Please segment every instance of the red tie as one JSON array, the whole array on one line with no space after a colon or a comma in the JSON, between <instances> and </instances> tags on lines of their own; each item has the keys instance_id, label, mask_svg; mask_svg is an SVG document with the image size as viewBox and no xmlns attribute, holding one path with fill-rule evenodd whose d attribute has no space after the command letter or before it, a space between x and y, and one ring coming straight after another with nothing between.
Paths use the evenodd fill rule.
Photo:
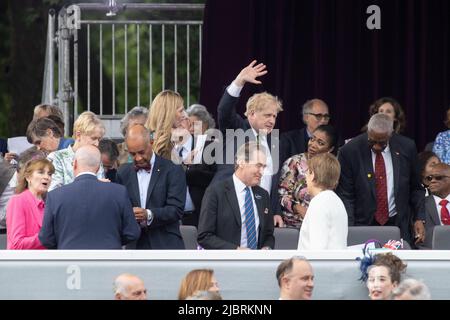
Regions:
<instances>
[{"instance_id":1,"label":"red tie","mask_svg":"<svg viewBox=\"0 0 450 320\"><path fill-rule=\"evenodd\" d=\"M450 225L450 215L448 210L447 207L446 207L449 202L448 200L444 199L439 202L439 205L441 205L441 220L443 225Z\"/></svg>"},{"instance_id":2,"label":"red tie","mask_svg":"<svg viewBox=\"0 0 450 320\"><path fill-rule=\"evenodd\" d=\"M386 171L384 160L382 154L379 152L376 153L375 166L376 195L377 205L377 209L375 215L375 220L381 225L385 225L389 218L388 204L387 183Z\"/></svg>"}]
</instances>

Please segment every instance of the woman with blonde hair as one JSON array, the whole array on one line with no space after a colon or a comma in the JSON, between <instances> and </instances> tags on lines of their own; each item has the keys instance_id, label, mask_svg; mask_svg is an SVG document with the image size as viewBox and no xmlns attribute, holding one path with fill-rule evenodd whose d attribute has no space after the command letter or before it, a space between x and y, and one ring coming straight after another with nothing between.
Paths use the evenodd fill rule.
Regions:
<instances>
[{"instance_id":1,"label":"woman with blonde hair","mask_svg":"<svg viewBox=\"0 0 450 320\"><path fill-rule=\"evenodd\" d=\"M184 100L178 93L170 90L164 90L157 95L151 104L148 118L145 125L153 135L154 140L153 147L153 151L158 155L166 159L171 160L172 156L173 144L171 140L172 130L178 128L182 127L188 130L190 126L185 122L190 122L184 109Z\"/></svg>"},{"instance_id":2,"label":"woman with blonde hair","mask_svg":"<svg viewBox=\"0 0 450 320\"><path fill-rule=\"evenodd\" d=\"M214 271L211 269L196 269L189 272L183 279L181 283L178 295L178 300L185 300L196 292L199 291L209 291L214 292L218 294L219 290L218 282L214 276Z\"/></svg>"},{"instance_id":3,"label":"woman with blonde hair","mask_svg":"<svg viewBox=\"0 0 450 320\"><path fill-rule=\"evenodd\" d=\"M47 158L52 162L55 168L55 172L52 178L52 183L48 191L50 191L56 188L70 183L74 181L73 162L75 156L75 152L82 146L89 145L99 146L99 142L103 137L105 133L105 128L102 122L97 115L89 111L81 113L75 122L73 128L73 137L75 141L74 145L69 145L67 148L50 153ZM96 176L100 179L104 179L104 167L101 165Z\"/></svg>"},{"instance_id":4,"label":"woman with blonde hair","mask_svg":"<svg viewBox=\"0 0 450 320\"><path fill-rule=\"evenodd\" d=\"M37 158L27 162L20 171L15 195L10 199L7 208L7 249L45 249L40 242L38 236L40 229L41 229L45 206L44 199L50 185L54 171L54 167L50 161L44 158Z\"/></svg>"}]
</instances>

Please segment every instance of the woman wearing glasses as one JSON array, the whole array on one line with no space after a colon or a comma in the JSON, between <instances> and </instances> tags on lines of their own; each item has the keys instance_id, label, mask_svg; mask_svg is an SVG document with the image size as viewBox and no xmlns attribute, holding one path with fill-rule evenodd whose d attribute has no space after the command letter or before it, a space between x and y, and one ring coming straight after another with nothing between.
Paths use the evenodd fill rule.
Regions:
<instances>
[{"instance_id":1,"label":"woman wearing glasses","mask_svg":"<svg viewBox=\"0 0 450 320\"><path fill-rule=\"evenodd\" d=\"M330 125L321 125L313 132L308 144L307 152L301 153L293 156L286 160L282 166L279 187L278 191L280 198L282 210L282 217L286 227L296 228L300 228L311 198L307 191L306 178L306 173L308 169L307 161L315 156L319 154L328 152L336 154L337 148L337 133L335 128Z\"/></svg>"}]
</instances>

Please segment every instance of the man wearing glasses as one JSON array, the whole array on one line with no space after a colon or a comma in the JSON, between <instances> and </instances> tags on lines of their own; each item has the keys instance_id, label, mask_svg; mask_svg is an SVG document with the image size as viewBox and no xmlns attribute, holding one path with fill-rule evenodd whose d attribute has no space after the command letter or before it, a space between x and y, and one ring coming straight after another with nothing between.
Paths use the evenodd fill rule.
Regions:
<instances>
[{"instance_id":1,"label":"man wearing glasses","mask_svg":"<svg viewBox=\"0 0 450 320\"><path fill-rule=\"evenodd\" d=\"M281 165L290 157L294 155L307 152L308 142L314 131L321 125L325 125L329 123L330 117L328 106L325 102L319 99L313 99L305 102L302 109L302 118L306 126L301 129L296 129L282 134L280 138L280 163Z\"/></svg>"},{"instance_id":2,"label":"man wearing glasses","mask_svg":"<svg viewBox=\"0 0 450 320\"><path fill-rule=\"evenodd\" d=\"M427 249L431 249L431 243L433 235L433 230L436 225L450 225L450 166L443 163L439 163L434 165L430 173L430 175L425 178L429 184L430 195L425 200L426 220L425 218L426 236L424 243L424 247Z\"/></svg>"},{"instance_id":3,"label":"man wearing glasses","mask_svg":"<svg viewBox=\"0 0 450 320\"><path fill-rule=\"evenodd\" d=\"M413 239L417 245L425 240L425 230L424 226L425 214L423 203L425 194L420 185L419 176L417 168L417 153L414 141L393 132L393 120L388 116L379 113L372 116L368 125L368 132L359 135L341 148L338 156L341 166L341 176L337 191L345 205L349 218L349 226L398 226L401 231L402 238L411 244ZM414 233L412 237L410 227L414 220Z\"/></svg>"}]
</instances>

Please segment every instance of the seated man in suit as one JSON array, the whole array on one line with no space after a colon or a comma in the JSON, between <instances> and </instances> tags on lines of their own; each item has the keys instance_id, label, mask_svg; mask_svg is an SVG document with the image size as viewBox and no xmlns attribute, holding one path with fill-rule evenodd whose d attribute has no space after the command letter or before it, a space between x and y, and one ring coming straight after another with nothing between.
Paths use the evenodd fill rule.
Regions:
<instances>
[{"instance_id":1,"label":"seated man in suit","mask_svg":"<svg viewBox=\"0 0 450 320\"><path fill-rule=\"evenodd\" d=\"M312 99L304 102L302 109L302 119L305 125L303 128L293 130L283 133L280 137L280 164L283 164L286 160L294 155L306 152L308 147L309 140L315 130L321 125L328 125L330 118L329 109L326 103L319 99Z\"/></svg>"},{"instance_id":2,"label":"seated man in suit","mask_svg":"<svg viewBox=\"0 0 450 320\"><path fill-rule=\"evenodd\" d=\"M401 231L402 238L412 244L412 239L410 227L413 221L416 238L416 243L423 241L425 234L424 224L425 214L423 204L425 192L420 184L417 161L417 153L414 141L393 132L393 119L386 115L379 113L372 116L368 124L368 132L360 135L353 139L341 148L338 156L341 166L341 174L337 192L344 203L348 216L350 226L398 226Z\"/></svg>"},{"instance_id":3,"label":"seated man in suit","mask_svg":"<svg viewBox=\"0 0 450 320\"><path fill-rule=\"evenodd\" d=\"M248 142L241 146L236 154L235 169L233 176L210 186L206 192L202 204L198 232L198 242L204 249L270 249L274 247L274 233L273 218L270 208L270 199L266 190L259 186L266 164L266 151L263 146L255 142Z\"/></svg>"},{"instance_id":4,"label":"seated man in suit","mask_svg":"<svg viewBox=\"0 0 450 320\"><path fill-rule=\"evenodd\" d=\"M127 243L138 239L140 235L139 225L135 221L132 208L125 187L116 184L99 181L96 174L100 166L100 152L96 146L88 145L79 148L75 154L73 167L75 178L74 182L63 186L47 194L43 223L39 235L39 239L43 246L52 249L120 249Z\"/></svg>"},{"instance_id":5,"label":"seated man in suit","mask_svg":"<svg viewBox=\"0 0 450 320\"><path fill-rule=\"evenodd\" d=\"M425 177L429 184L430 195L425 198L425 208L426 216L425 221L426 235L424 243L424 249L431 249L431 245L434 227L438 225L450 225L450 166L443 163L438 163L432 167L429 176Z\"/></svg>"},{"instance_id":6,"label":"seated man in suit","mask_svg":"<svg viewBox=\"0 0 450 320\"><path fill-rule=\"evenodd\" d=\"M179 228L186 199L186 177L182 167L153 153L152 147L153 139L148 130L140 123L129 128L126 134L125 141L128 151L134 162L121 165L117 173L117 181L126 187L133 206L135 217L142 228L141 236L137 242L136 249L184 249L184 245Z\"/></svg>"}]
</instances>

